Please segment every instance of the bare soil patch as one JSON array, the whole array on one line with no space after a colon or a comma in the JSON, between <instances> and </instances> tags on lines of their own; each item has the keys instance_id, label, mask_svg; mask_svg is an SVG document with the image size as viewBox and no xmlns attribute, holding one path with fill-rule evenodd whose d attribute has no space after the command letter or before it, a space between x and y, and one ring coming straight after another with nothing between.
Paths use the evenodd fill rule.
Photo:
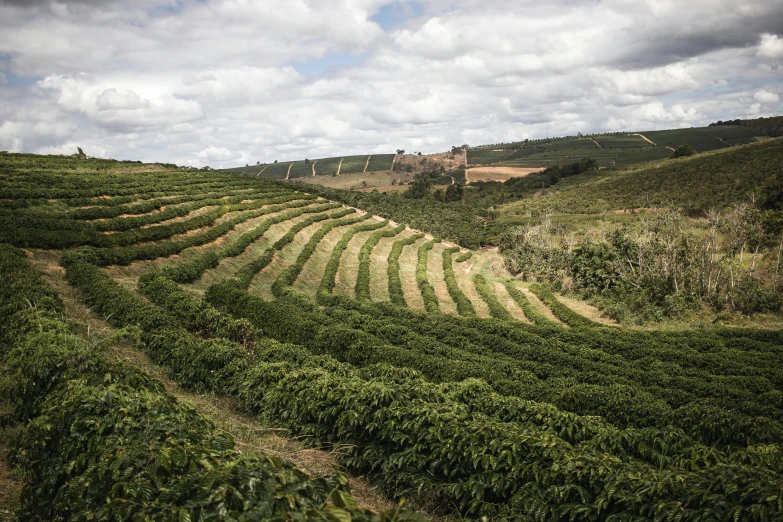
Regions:
<instances>
[{"instance_id":1,"label":"bare soil patch","mask_svg":"<svg viewBox=\"0 0 783 522\"><path fill-rule=\"evenodd\" d=\"M544 170L543 167L532 168L512 167L474 167L466 170L466 178L468 182L479 181L498 181L503 182L516 177L523 177L536 172Z\"/></svg>"}]
</instances>

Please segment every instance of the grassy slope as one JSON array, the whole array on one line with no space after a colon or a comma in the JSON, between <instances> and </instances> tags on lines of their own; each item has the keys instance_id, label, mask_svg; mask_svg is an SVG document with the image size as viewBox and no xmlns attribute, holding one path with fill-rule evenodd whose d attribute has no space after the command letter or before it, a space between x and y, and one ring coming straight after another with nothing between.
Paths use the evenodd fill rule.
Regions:
<instances>
[{"instance_id":1,"label":"grassy slope","mask_svg":"<svg viewBox=\"0 0 783 522\"><path fill-rule=\"evenodd\" d=\"M546 191L538 198L524 200L506 205L505 210L511 212L546 208L553 211L568 213L595 213L604 210L635 208L665 205L706 208L724 205L747 198L748 193L757 190L759 184L770 176L783 172L783 139L771 139L763 142L708 152L690 157L656 162L628 170L606 171L564 179Z\"/></svg>"}]
</instances>

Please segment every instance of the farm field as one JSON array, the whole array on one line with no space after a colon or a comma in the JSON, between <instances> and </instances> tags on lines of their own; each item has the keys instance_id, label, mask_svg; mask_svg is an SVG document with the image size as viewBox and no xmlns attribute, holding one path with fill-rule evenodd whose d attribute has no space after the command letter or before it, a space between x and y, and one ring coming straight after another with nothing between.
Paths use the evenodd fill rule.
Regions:
<instances>
[{"instance_id":1,"label":"farm field","mask_svg":"<svg viewBox=\"0 0 783 522\"><path fill-rule=\"evenodd\" d=\"M678 145L689 144L700 153L738 145L757 142L766 138L762 132L740 125L721 125L721 126L632 133L557 138L499 145L490 145L475 147L468 150L468 164L472 166L487 165L522 167L544 167L590 158L597 160L601 167L627 165L668 158Z\"/></svg>"},{"instance_id":2,"label":"farm field","mask_svg":"<svg viewBox=\"0 0 783 522\"><path fill-rule=\"evenodd\" d=\"M665 331L623 329L586 303L511 277L497 248L470 249L318 194L283 179L306 178L321 160L272 164L273 178L262 172L181 171L147 164L131 170L107 161L2 153L0 167L0 351L16 435L11 460L28 482L21 510L46 521L79 506L94 506L96 519L122 518L129 510L151 518L208 519L230 512L235 519L424 522L426 513L437 517L503 520L776 520L783 517L781 494L783 418L783 331L713 326ZM314 451L333 452L334 465L302 471L302 458L243 444L204 413L203 398L216 398L251 430L268 429L285 435ZM731 157L719 152L673 161L663 180L722 155L712 170L717 192L733 182ZM619 175L591 174L586 185L625 205L623 194L646 178L642 169ZM340 179L391 163L393 156L343 158ZM780 139L754 145L761 177L778 164ZM73 325L80 317L106 329L98 341ZM594 139L585 138L541 149L582 152ZM562 181L565 205L576 205L567 192L578 176ZM511 205L536 205L554 198L546 194ZM614 148L636 150L631 138L621 137ZM173 390L193 395L192 402L172 397Z\"/></svg>"}]
</instances>

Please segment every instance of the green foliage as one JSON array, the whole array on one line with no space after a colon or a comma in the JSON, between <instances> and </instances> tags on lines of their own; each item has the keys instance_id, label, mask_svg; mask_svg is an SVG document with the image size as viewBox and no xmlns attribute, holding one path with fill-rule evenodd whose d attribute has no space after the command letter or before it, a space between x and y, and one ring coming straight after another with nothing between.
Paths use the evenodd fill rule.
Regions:
<instances>
[{"instance_id":1,"label":"green foliage","mask_svg":"<svg viewBox=\"0 0 783 522\"><path fill-rule=\"evenodd\" d=\"M428 313L440 313L439 302L432 286L428 280L428 270L427 266L428 254L435 244L439 243L441 239L433 239L433 240L423 244L419 247L417 252L416 281L423 298L425 308Z\"/></svg>"},{"instance_id":2,"label":"green foliage","mask_svg":"<svg viewBox=\"0 0 783 522\"><path fill-rule=\"evenodd\" d=\"M334 289L337 272L342 254L347 248L350 241L356 234L366 231L371 231L383 228L388 224L388 221L374 221L356 225L348 230L341 238L334 247L318 289L316 300L321 304L326 304L330 301L333 289Z\"/></svg>"},{"instance_id":3,"label":"green foliage","mask_svg":"<svg viewBox=\"0 0 783 522\"><path fill-rule=\"evenodd\" d=\"M588 319L583 316L578 314L558 300L548 289L541 285L537 284L532 284L530 289L540 300L550 308L555 316L566 324L573 327L597 327L603 326Z\"/></svg>"},{"instance_id":4,"label":"green foliage","mask_svg":"<svg viewBox=\"0 0 783 522\"><path fill-rule=\"evenodd\" d=\"M372 233L360 250L359 255L359 265L357 271L357 280L355 286L355 299L368 301L371 299L370 290L370 264L372 251L381 239L388 237L393 237L405 230L406 225L399 225L392 229L381 229Z\"/></svg>"},{"instance_id":5,"label":"green foliage","mask_svg":"<svg viewBox=\"0 0 783 522\"><path fill-rule=\"evenodd\" d=\"M405 511L377 513L358 508L349 491L346 479L339 475L311 479L301 471L275 457L271 458L233 451L234 441L189 407L164 394L162 385L144 375L107 361L57 317L60 309L48 298L51 293L29 267L18 262L24 255L0 244L0 273L4 279L13 274L32 284L13 295L0 295L3 324L7 313L29 317L14 324L36 324L36 328L12 328L14 345L3 361L13 384L5 395L27 414L15 418L25 423L10 458L12 463L24 471L26 480L19 517L26 520L97 519L202 520L230 517L235 520L314 520L334 522L349 519L367 521L404 520L422 522L423 518ZM14 307L13 301L35 302L38 309ZM208 358L187 359L186 365L206 365ZM207 369L202 379L219 379L225 377ZM69 267L73 272L92 271L77 262ZM122 298L122 306L131 301Z\"/></svg>"},{"instance_id":6,"label":"green foliage","mask_svg":"<svg viewBox=\"0 0 783 522\"><path fill-rule=\"evenodd\" d=\"M343 219L330 221L325 224L316 232L311 237L292 265L283 270L272 284L271 287L272 292L275 297L279 297L292 292L290 287L294 284L305 264L315 252L319 242L334 228L359 223L371 217L368 213L360 216L354 216ZM354 213L355 209L347 209L346 215Z\"/></svg>"},{"instance_id":7,"label":"green foliage","mask_svg":"<svg viewBox=\"0 0 783 522\"><path fill-rule=\"evenodd\" d=\"M343 208L331 215L320 213L323 211L342 207L339 204L333 203L310 209L310 211L318 213L298 222L289 229L287 233L266 249L256 259L245 265L236 272L234 279L246 289L250 286L252 279L271 262L277 252L287 245L291 243L296 235L305 228L314 223L328 219L336 219L344 216L352 212L352 210ZM287 221L291 217L285 217L280 215L280 222ZM300 211L300 215L304 213Z\"/></svg>"},{"instance_id":8,"label":"green foliage","mask_svg":"<svg viewBox=\"0 0 783 522\"><path fill-rule=\"evenodd\" d=\"M484 276L480 274L475 274L473 277L474 284L477 291L489 308L491 316L500 320L509 321L513 319L510 314L500 302L494 292L490 287Z\"/></svg>"},{"instance_id":9,"label":"green foliage","mask_svg":"<svg viewBox=\"0 0 783 522\"><path fill-rule=\"evenodd\" d=\"M455 262L458 263L466 262L468 260L473 256L473 251L468 251L461 254L455 258Z\"/></svg>"},{"instance_id":10,"label":"green foliage","mask_svg":"<svg viewBox=\"0 0 783 522\"><path fill-rule=\"evenodd\" d=\"M517 287L511 280L505 284L505 287L512 299L521 307L526 318L538 326L553 326L555 323L543 315L536 309L525 295Z\"/></svg>"},{"instance_id":11,"label":"green foliage","mask_svg":"<svg viewBox=\"0 0 783 522\"><path fill-rule=\"evenodd\" d=\"M674 158L687 157L695 155L697 153L695 149L690 145L688 144L684 144L677 147L673 153L671 157Z\"/></svg>"},{"instance_id":12,"label":"green foliage","mask_svg":"<svg viewBox=\"0 0 783 522\"><path fill-rule=\"evenodd\" d=\"M464 316L475 316L476 314L474 307L470 301L459 288L452 263L452 255L460 250L459 246L443 249L442 259L444 275L444 279L449 293L456 305L459 315Z\"/></svg>"},{"instance_id":13,"label":"green foliage","mask_svg":"<svg viewBox=\"0 0 783 522\"><path fill-rule=\"evenodd\" d=\"M420 233L394 242L394 243L387 259L388 288L391 302L397 306L406 307L407 305L404 294L400 277L400 265L399 260L404 247L414 244L425 235Z\"/></svg>"}]
</instances>

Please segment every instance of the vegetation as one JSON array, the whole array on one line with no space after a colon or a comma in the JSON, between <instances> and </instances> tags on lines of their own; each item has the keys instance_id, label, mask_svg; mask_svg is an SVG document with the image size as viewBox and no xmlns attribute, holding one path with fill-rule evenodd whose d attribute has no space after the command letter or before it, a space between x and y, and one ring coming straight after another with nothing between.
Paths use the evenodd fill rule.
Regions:
<instances>
[{"instance_id":1,"label":"vegetation","mask_svg":"<svg viewBox=\"0 0 783 522\"><path fill-rule=\"evenodd\" d=\"M624 312L651 319L679 317L701 305L750 314L780 308L780 283L774 264L782 205L778 140L771 140L664 162L659 168L599 170L591 159L564 163L546 173L557 177L556 192L515 183L466 185L460 200L440 201L429 191L420 197L348 192L234 173L180 171L163 166L151 173L126 173L89 160L0 155L0 232L17 246L0 245L0 356L11 385L1 387L14 408L6 420L21 427L11 459L27 480L21 518L308 520L424 520L403 508L380 513L357 507L342 475L313 478L276 458L234 448L235 442L192 409L178 403L151 377L104 357L102 347L120 335L145 352L175 382L194 393L211 394L317 448L336 449L341 469L364 477L391 499L406 498L445 517L504 520L777 520L782 516L780 483L783 428L783 336L782 331L708 325L698 328L632 329L602 326L555 292L583 295L619 318ZM662 181L698 186L703 208L675 203L643 213L579 215L590 202L555 215L550 206L591 196L601 182L611 205ZM86 342L62 318L63 304L31 266L51 277L61 273L91 310L115 328L108 341ZM611 135L493 146L514 154L531 147L550 153L637 147L635 136ZM405 231L413 223L473 245L500 244L503 250L442 248L443 276L426 270L440 236ZM712 185L757 186L756 202L728 193L714 212L707 205ZM388 301L380 301L369 274L383 265L373 251L387 237ZM502 284L530 322L514 321L506 302L494 292ZM347 266L357 268L356 286L342 279ZM457 315L441 309L438 298L455 301ZM257 274L272 287L260 297ZM321 159L301 163L317 170Z\"/></svg>"}]
</instances>

